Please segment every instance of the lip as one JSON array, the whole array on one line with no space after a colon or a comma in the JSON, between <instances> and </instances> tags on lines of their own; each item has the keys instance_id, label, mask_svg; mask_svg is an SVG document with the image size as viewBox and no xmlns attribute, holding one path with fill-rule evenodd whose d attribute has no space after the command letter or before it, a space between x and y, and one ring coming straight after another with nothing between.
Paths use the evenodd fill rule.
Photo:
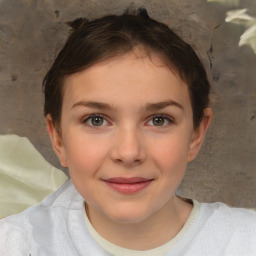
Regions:
<instances>
[{"instance_id":1,"label":"lip","mask_svg":"<svg viewBox=\"0 0 256 256\"><path fill-rule=\"evenodd\" d=\"M109 187L118 192L124 194L133 194L139 192L143 190L150 185L153 180L154 179L148 179L140 177L125 178L121 177L114 177L116 178L112 178L103 180Z\"/></svg>"}]
</instances>

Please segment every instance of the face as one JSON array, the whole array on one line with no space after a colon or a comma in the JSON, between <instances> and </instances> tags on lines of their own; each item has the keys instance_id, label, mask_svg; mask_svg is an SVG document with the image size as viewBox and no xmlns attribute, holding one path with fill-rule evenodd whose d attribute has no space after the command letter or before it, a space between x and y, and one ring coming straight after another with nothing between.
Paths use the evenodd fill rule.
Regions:
<instances>
[{"instance_id":1,"label":"face","mask_svg":"<svg viewBox=\"0 0 256 256\"><path fill-rule=\"evenodd\" d=\"M175 191L181 182L185 172L187 162L192 160L199 151L207 125L203 124L195 131L193 127L193 115L187 86L182 80L156 58L153 61L145 57L141 58L136 57L132 54L128 54L121 57L97 64L85 70L67 77L65 82L61 122L61 136L57 133L48 115L48 129L55 150L62 164L68 167L73 184L86 201L90 211L100 215L112 221L120 223L136 223L144 220L161 209L173 200Z\"/></svg>"}]
</instances>

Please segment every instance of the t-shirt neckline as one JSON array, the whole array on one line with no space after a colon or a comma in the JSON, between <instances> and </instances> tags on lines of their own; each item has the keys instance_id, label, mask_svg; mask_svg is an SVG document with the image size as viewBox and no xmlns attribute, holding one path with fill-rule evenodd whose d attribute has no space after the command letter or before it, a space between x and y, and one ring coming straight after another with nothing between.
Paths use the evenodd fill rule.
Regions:
<instances>
[{"instance_id":1,"label":"t-shirt neckline","mask_svg":"<svg viewBox=\"0 0 256 256\"><path fill-rule=\"evenodd\" d=\"M191 212L187 220L182 228L175 237L174 237L166 243L158 247L148 250L141 251L124 248L116 245L110 242L104 238L95 230L90 221L86 213L85 207L83 207L83 212L85 223L90 234L102 248L108 252L112 255L117 256L121 255L124 256L160 256L165 254L173 248L189 229L194 222L198 215L200 207L200 203L196 200L192 199L184 199L187 200L192 201L193 205L192 211Z\"/></svg>"}]
</instances>

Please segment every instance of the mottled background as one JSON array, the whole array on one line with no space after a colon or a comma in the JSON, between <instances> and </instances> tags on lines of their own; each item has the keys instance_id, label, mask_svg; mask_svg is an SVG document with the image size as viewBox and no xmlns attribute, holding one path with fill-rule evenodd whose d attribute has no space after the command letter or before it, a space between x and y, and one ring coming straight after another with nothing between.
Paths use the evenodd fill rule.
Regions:
<instances>
[{"instance_id":1,"label":"mottled background","mask_svg":"<svg viewBox=\"0 0 256 256\"><path fill-rule=\"evenodd\" d=\"M189 165L185 178L178 192L182 195L209 202L218 201L223 201L235 206L256 207L256 75L256 55L250 45L238 46L240 37L246 29L245 25L225 22L226 12L230 10L248 8L247 14L256 18L256 0L220 0L216 1L196 0L138 0L133 3L146 7L150 16L167 24L186 40L193 45L205 64L213 87L211 96L214 118L201 153L195 161ZM54 58L68 35L68 28L64 23L79 17L95 18L107 14L121 14L131 1L95 0L0 0L0 134L15 134L28 137L45 158L55 166L59 167L58 160L54 155L45 128L45 123L42 112L42 102L41 83L44 75L49 68Z\"/></svg>"}]
</instances>

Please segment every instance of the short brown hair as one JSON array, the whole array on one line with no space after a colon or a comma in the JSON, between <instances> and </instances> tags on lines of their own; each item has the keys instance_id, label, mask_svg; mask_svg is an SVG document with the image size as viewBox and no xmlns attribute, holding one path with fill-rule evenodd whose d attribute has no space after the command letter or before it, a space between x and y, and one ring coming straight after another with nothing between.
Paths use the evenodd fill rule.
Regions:
<instances>
[{"instance_id":1,"label":"short brown hair","mask_svg":"<svg viewBox=\"0 0 256 256\"><path fill-rule=\"evenodd\" d=\"M62 49L55 60L51 68L46 75L43 82L43 87L45 98L44 111L44 115L50 114L55 125L60 126L63 92L63 82L66 76L78 72L91 66L99 62L118 56L123 55L137 48L142 49L150 57L151 54L157 54L165 64L169 65L180 77L188 86L193 113L193 121L195 129L203 118L204 110L209 105L209 95L210 85L204 67L196 54L190 45L185 42L166 25L149 17L145 9L140 8L131 12L127 10L122 16L110 15L90 21L81 18L69 23L73 30Z\"/></svg>"}]
</instances>

